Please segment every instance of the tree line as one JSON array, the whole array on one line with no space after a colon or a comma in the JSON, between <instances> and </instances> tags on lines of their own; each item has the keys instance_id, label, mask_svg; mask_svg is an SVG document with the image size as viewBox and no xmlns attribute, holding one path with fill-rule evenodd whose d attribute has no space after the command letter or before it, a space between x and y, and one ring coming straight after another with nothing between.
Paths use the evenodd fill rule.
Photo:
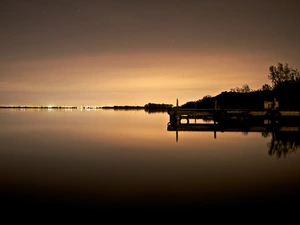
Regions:
<instances>
[{"instance_id":1,"label":"tree line","mask_svg":"<svg viewBox=\"0 0 300 225\"><path fill-rule=\"evenodd\" d=\"M300 73L298 70L291 67L287 64L278 63L277 66L270 66L269 69L268 79L270 80L271 84L263 84L261 88L257 90L252 90L249 85L245 84L241 87L231 88L229 92L226 91L214 97L209 95L204 96L203 98L196 101L192 101L188 102L180 107L187 108L249 108L260 109L264 107L264 101L271 101L275 98L279 103L279 108L284 109L300 109Z\"/></svg>"}]
</instances>

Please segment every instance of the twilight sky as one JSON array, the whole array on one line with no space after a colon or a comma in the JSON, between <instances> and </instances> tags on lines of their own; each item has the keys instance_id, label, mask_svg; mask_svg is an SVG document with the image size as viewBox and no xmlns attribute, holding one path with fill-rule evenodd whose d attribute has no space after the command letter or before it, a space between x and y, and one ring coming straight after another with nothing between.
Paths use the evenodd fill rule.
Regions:
<instances>
[{"instance_id":1,"label":"twilight sky","mask_svg":"<svg viewBox=\"0 0 300 225\"><path fill-rule=\"evenodd\" d=\"M300 69L300 1L290 0L281 1L275 0L147 0L1 0L0 8L0 105L93 105L97 106L110 105L143 105L149 102L175 104L179 98L179 104L200 99L206 95L215 95L247 83L252 89L259 89L263 84L271 82L267 79L269 66L275 65L279 62L288 63L291 67Z\"/></svg>"}]
</instances>

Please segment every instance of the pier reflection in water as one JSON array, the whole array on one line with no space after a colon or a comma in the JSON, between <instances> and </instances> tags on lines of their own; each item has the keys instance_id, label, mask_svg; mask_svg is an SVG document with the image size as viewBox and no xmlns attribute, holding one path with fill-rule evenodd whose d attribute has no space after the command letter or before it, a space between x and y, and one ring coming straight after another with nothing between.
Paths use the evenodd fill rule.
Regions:
<instances>
[{"instance_id":1,"label":"pier reflection in water","mask_svg":"<svg viewBox=\"0 0 300 225\"><path fill-rule=\"evenodd\" d=\"M268 144L268 155L275 155L278 157L285 156L289 154L297 151L300 147L300 118L293 118L288 118L282 119L278 122L274 123L274 121L260 119L246 120L229 120L218 122L211 120L205 120L197 118L191 120L195 123L191 123L188 119L186 123L182 123L176 124L168 123L167 131L176 131L176 142L178 142L179 136L179 132L214 132L214 138L217 138L217 132L240 132L247 135L250 131L251 132L261 133L262 137L267 138L271 137L271 141Z\"/></svg>"}]
</instances>

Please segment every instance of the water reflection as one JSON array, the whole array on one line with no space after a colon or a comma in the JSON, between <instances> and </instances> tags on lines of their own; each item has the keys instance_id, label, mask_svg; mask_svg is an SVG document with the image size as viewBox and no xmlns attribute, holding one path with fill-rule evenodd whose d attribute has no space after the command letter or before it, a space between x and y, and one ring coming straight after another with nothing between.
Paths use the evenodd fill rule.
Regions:
<instances>
[{"instance_id":1,"label":"water reflection","mask_svg":"<svg viewBox=\"0 0 300 225\"><path fill-rule=\"evenodd\" d=\"M224 123L217 123L211 120L201 120L200 124L195 118L195 123L192 124L188 123L178 124L176 125L169 123L167 129L169 131L176 131L176 142L178 142L179 136L178 131L205 132L213 132L215 140L217 137L217 132L239 132L246 136L250 132L261 133L262 137L266 138L270 138L270 142L267 144L268 150L268 154L272 156L285 157L290 154L296 152L300 147L300 133L299 118L288 119L290 120L283 120L278 123L273 123L269 121L262 120L240 121L227 121Z\"/></svg>"},{"instance_id":2,"label":"water reflection","mask_svg":"<svg viewBox=\"0 0 300 225\"><path fill-rule=\"evenodd\" d=\"M196 131L197 125L185 124L177 128L181 136L179 143L174 142L174 133L166 131L166 125L169 119L167 114L159 113L149 114L142 111L88 110L29 110L0 110L0 201L2 205L9 206L14 210L21 211L27 209L35 210L49 207L51 212L61 207L63 210L71 208L83 209L120 210L158 209L162 210L217 209L242 210L259 208L263 210L270 206L275 210L283 204L299 202L300 174L300 153L281 161L265 153L269 148L267 143L272 143L272 136L289 146L298 146L298 131L286 131L286 136L280 136L285 125L273 131L269 125L256 126L244 124L242 128L238 124L227 126L223 125L215 132L214 123L207 121L206 130L199 135L195 132L181 132L180 129ZM273 149L280 145L274 142ZM241 136L235 132L245 132ZM214 131L217 135L213 137Z\"/></svg>"},{"instance_id":3,"label":"water reflection","mask_svg":"<svg viewBox=\"0 0 300 225\"><path fill-rule=\"evenodd\" d=\"M271 133L267 132L263 132L262 135L263 137L267 138L271 135L271 140L267 145L269 149L268 152L269 155L273 156L273 155L278 157L278 158L282 157L286 157L288 155L296 152L300 147L300 133L299 131L297 132L273 132Z\"/></svg>"}]
</instances>

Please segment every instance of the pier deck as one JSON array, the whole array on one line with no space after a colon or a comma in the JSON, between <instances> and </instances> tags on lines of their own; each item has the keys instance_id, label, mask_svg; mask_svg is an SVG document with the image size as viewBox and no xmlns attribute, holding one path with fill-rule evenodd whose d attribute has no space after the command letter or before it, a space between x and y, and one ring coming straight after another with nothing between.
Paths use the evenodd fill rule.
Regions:
<instances>
[{"instance_id":1,"label":"pier deck","mask_svg":"<svg viewBox=\"0 0 300 225\"><path fill-rule=\"evenodd\" d=\"M259 118L270 120L277 121L282 118L293 117L300 117L300 111L283 110L271 109L256 109L258 110L252 109L183 109L178 107L174 107L168 111L170 118L170 124L181 124L181 120L186 120L188 124L190 119L204 119L216 121L225 120L246 120L250 119Z\"/></svg>"}]
</instances>

